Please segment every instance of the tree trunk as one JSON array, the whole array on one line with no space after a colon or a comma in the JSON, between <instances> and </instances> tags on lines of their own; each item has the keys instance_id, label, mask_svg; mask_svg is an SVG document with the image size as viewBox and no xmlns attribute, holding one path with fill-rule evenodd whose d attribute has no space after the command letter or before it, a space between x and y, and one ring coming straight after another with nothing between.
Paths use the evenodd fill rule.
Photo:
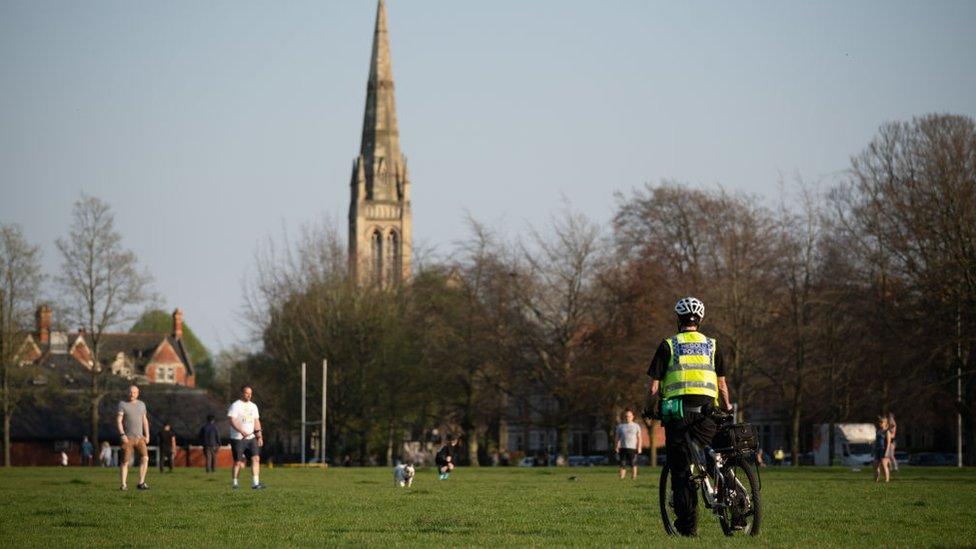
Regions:
<instances>
[{"instance_id":1,"label":"tree trunk","mask_svg":"<svg viewBox=\"0 0 976 549\"><path fill-rule=\"evenodd\" d=\"M801 412L801 396L798 392L794 399L791 414L791 427L792 431L791 435L792 463L793 466L799 466L800 452L800 434Z\"/></svg>"},{"instance_id":2,"label":"tree trunk","mask_svg":"<svg viewBox=\"0 0 976 549\"><path fill-rule=\"evenodd\" d=\"M99 438L100 402L102 398L98 390L98 378L93 365L91 389L90 428L91 433L90 438L93 447L98 448L100 443Z\"/></svg>"},{"instance_id":3,"label":"tree trunk","mask_svg":"<svg viewBox=\"0 0 976 549\"><path fill-rule=\"evenodd\" d=\"M7 368L4 366L2 384L3 400L2 404L3 410L3 443L4 467L11 467L10 432L10 428L12 412L12 407L10 402L9 381Z\"/></svg>"},{"instance_id":4,"label":"tree trunk","mask_svg":"<svg viewBox=\"0 0 976 549\"><path fill-rule=\"evenodd\" d=\"M6 402L4 402L3 427L3 442L4 464L5 467L12 467L11 458L10 426L13 411L8 407Z\"/></svg>"},{"instance_id":5,"label":"tree trunk","mask_svg":"<svg viewBox=\"0 0 976 549\"><path fill-rule=\"evenodd\" d=\"M557 429L557 464L568 465L569 447L569 424L561 419Z\"/></svg>"},{"instance_id":6,"label":"tree trunk","mask_svg":"<svg viewBox=\"0 0 976 549\"><path fill-rule=\"evenodd\" d=\"M395 421L391 418L389 423L388 434L388 440L386 454L386 463L388 466L392 466L394 462L395 431Z\"/></svg>"},{"instance_id":7,"label":"tree trunk","mask_svg":"<svg viewBox=\"0 0 976 549\"><path fill-rule=\"evenodd\" d=\"M466 440L468 459L468 465L472 467L476 467L480 466L479 459L479 435L481 430L476 425L469 433Z\"/></svg>"}]
</instances>

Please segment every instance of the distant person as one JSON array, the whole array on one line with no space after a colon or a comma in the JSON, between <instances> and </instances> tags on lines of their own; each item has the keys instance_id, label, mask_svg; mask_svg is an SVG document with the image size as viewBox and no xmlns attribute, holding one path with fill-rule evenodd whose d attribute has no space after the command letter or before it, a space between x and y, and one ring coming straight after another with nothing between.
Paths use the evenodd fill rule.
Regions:
<instances>
[{"instance_id":1,"label":"distant person","mask_svg":"<svg viewBox=\"0 0 976 549\"><path fill-rule=\"evenodd\" d=\"M69 465L69 458L67 454L64 450L61 450L59 454L59 462L60 466L65 467Z\"/></svg>"},{"instance_id":2,"label":"distant person","mask_svg":"<svg viewBox=\"0 0 976 549\"><path fill-rule=\"evenodd\" d=\"M211 414L207 416L207 423L201 428L200 437L204 450L206 465L206 472L210 473L215 472L216 457L220 446L220 442L219 431L215 423L215 416Z\"/></svg>"},{"instance_id":3,"label":"distant person","mask_svg":"<svg viewBox=\"0 0 976 549\"><path fill-rule=\"evenodd\" d=\"M888 421L888 429L890 433L890 441L888 447L887 455L890 469L896 472L898 471L898 462L895 454L896 444L897 426L894 414L890 411L887 417Z\"/></svg>"},{"instance_id":4,"label":"distant person","mask_svg":"<svg viewBox=\"0 0 976 549\"><path fill-rule=\"evenodd\" d=\"M172 472L174 459L176 450L176 437L169 422L165 422L162 430L157 433L157 445L159 449L160 460L158 465L161 473L164 472L164 466L168 468L169 472Z\"/></svg>"},{"instance_id":5,"label":"distant person","mask_svg":"<svg viewBox=\"0 0 976 549\"><path fill-rule=\"evenodd\" d=\"M451 473L455 467L455 463L457 454L457 447L458 441L453 435L448 434L446 438L446 442L438 451L435 458L435 462L438 468L439 476L439 480L445 480L449 478Z\"/></svg>"},{"instance_id":6,"label":"distant person","mask_svg":"<svg viewBox=\"0 0 976 549\"><path fill-rule=\"evenodd\" d=\"M623 423L618 424L615 433L616 442L615 449L619 462L619 479L625 479L627 467L631 469L631 478L636 481L638 469L637 457L642 447L642 432L639 424L634 421L634 413L629 407L623 414Z\"/></svg>"},{"instance_id":7,"label":"distant person","mask_svg":"<svg viewBox=\"0 0 976 549\"><path fill-rule=\"evenodd\" d=\"M890 477L888 451L889 446L891 442L891 435L888 423L888 418L884 416L878 416L876 435L873 451L874 458L875 480L878 483L883 473L885 483L890 482Z\"/></svg>"},{"instance_id":8,"label":"distant person","mask_svg":"<svg viewBox=\"0 0 976 549\"><path fill-rule=\"evenodd\" d=\"M776 450L773 455L775 465L782 466L785 459L785 453L781 445Z\"/></svg>"},{"instance_id":9,"label":"distant person","mask_svg":"<svg viewBox=\"0 0 976 549\"><path fill-rule=\"evenodd\" d=\"M99 461L103 467L110 467L113 465L112 460L112 452L111 447L108 441L103 441L101 444L101 449L99 457Z\"/></svg>"},{"instance_id":10,"label":"distant person","mask_svg":"<svg viewBox=\"0 0 976 549\"><path fill-rule=\"evenodd\" d=\"M119 402L117 417L117 428L120 434L124 457L120 464L121 490L127 490L127 479L129 463L134 452L138 454L140 459L139 468L139 482L136 489L143 490L148 490L149 488L145 481L149 463L147 442L150 435L148 418L145 404L139 398L139 388L133 384L129 389L127 400Z\"/></svg>"},{"instance_id":11,"label":"distant person","mask_svg":"<svg viewBox=\"0 0 976 549\"><path fill-rule=\"evenodd\" d=\"M252 401L253 389L248 385L244 385L241 389L241 398L233 403L228 412L231 427L230 436L234 462L232 470L232 486L235 490L239 488L238 479L240 470L246 466L246 462L250 460L252 472L252 489L262 489L266 487L259 481L260 461L260 450L263 445L263 439L258 408Z\"/></svg>"},{"instance_id":12,"label":"distant person","mask_svg":"<svg viewBox=\"0 0 976 549\"><path fill-rule=\"evenodd\" d=\"M94 447L88 437L84 435L81 447L82 465L90 467L94 466Z\"/></svg>"}]
</instances>

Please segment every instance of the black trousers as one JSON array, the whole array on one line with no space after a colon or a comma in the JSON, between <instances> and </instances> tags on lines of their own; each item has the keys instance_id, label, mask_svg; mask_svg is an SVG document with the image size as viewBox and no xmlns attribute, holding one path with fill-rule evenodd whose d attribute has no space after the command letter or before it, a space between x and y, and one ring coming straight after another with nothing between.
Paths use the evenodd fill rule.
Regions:
<instances>
[{"instance_id":1,"label":"black trousers","mask_svg":"<svg viewBox=\"0 0 976 549\"><path fill-rule=\"evenodd\" d=\"M216 456L220 446L205 446L204 449L206 461L206 472L214 472L215 470Z\"/></svg>"},{"instance_id":2,"label":"black trousers","mask_svg":"<svg viewBox=\"0 0 976 549\"><path fill-rule=\"evenodd\" d=\"M693 448L688 444L692 440L700 449L710 444L717 430L716 424L709 418L696 413L691 413L682 420L665 424L667 462L671 472L671 479L676 517L675 527L681 535L697 535L697 520L698 496L690 472Z\"/></svg>"},{"instance_id":3,"label":"black trousers","mask_svg":"<svg viewBox=\"0 0 976 549\"><path fill-rule=\"evenodd\" d=\"M159 468L160 472L164 472L164 465L168 467L169 471L173 471L173 464L174 454L170 452L165 451L161 451L160 455Z\"/></svg>"}]
</instances>

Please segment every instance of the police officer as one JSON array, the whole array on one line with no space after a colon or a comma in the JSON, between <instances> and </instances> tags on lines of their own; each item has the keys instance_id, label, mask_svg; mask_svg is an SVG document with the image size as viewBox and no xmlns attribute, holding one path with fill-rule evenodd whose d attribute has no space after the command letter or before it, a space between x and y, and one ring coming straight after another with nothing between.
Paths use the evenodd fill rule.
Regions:
<instances>
[{"instance_id":1,"label":"police officer","mask_svg":"<svg viewBox=\"0 0 976 549\"><path fill-rule=\"evenodd\" d=\"M708 338L698 330L705 313L704 304L697 298L687 297L679 300L674 309L677 316L678 333L662 341L653 358L647 375L651 378L649 401L645 415L662 419L665 427L667 460L671 471L676 531L685 536L697 535L697 494L690 475L691 451L689 439L702 448L710 443L718 428L707 412L715 405L726 411L731 411L732 407L726 382L723 358L717 347L715 339Z\"/></svg>"}]
</instances>

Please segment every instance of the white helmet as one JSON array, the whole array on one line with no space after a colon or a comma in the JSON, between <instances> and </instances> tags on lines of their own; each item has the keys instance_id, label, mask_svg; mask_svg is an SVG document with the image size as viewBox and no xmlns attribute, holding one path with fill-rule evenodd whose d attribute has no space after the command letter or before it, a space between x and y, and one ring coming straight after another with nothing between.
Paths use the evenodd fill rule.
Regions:
<instances>
[{"instance_id":1,"label":"white helmet","mask_svg":"<svg viewBox=\"0 0 976 549\"><path fill-rule=\"evenodd\" d=\"M676 314L679 316L683 316L691 314L697 315L700 321L705 315L705 308L703 303L698 299L690 296L681 299L677 302L674 309Z\"/></svg>"}]
</instances>

